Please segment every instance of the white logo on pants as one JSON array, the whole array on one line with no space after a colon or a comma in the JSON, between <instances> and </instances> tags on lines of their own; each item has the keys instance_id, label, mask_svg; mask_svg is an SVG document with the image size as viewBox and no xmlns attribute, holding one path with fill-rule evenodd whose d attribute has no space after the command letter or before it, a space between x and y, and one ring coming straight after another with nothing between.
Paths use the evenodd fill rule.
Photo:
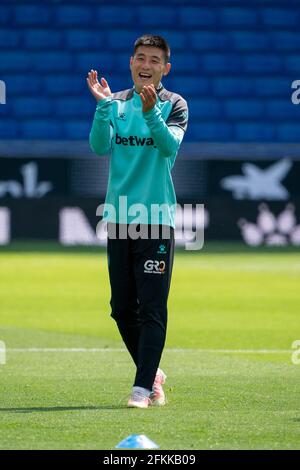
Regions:
<instances>
[{"instance_id":1,"label":"white logo on pants","mask_svg":"<svg viewBox=\"0 0 300 470\"><path fill-rule=\"evenodd\" d=\"M151 260L147 260L144 265L144 273L163 274L164 274L165 270L165 262L163 261Z\"/></svg>"}]
</instances>

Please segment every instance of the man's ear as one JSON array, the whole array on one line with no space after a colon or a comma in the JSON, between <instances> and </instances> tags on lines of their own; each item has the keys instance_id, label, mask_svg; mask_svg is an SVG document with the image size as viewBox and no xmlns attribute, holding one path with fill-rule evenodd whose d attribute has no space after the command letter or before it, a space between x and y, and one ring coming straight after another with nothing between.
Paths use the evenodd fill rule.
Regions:
<instances>
[{"instance_id":1,"label":"man's ear","mask_svg":"<svg viewBox=\"0 0 300 470\"><path fill-rule=\"evenodd\" d=\"M164 72L163 74L164 76L168 75L171 69L171 63L167 63L165 66Z\"/></svg>"},{"instance_id":2,"label":"man's ear","mask_svg":"<svg viewBox=\"0 0 300 470\"><path fill-rule=\"evenodd\" d=\"M133 58L131 55L130 60L130 68L131 68L133 60Z\"/></svg>"}]
</instances>

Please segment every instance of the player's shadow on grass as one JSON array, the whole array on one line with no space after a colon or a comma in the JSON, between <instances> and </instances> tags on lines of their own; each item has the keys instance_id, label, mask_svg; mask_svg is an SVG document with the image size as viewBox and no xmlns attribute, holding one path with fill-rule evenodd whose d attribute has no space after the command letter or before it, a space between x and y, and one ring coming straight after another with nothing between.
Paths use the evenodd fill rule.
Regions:
<instances>
[{"instance_id":1,"label":"player's shadow on grass","mask_svg":"<svg viewBox=\"0 0 300 470\"><path fill-rule=\"evenodd\" d=\"M89 411L108 410L114 410L127 409L127 405L104 405L100 406L80 406L58 407L60 406L52 407L39 407L17 408L0 408L0 412L28 413L39 412L54 412L77 411L86 411L91 410Z\"/></svg>"}]
</instances>

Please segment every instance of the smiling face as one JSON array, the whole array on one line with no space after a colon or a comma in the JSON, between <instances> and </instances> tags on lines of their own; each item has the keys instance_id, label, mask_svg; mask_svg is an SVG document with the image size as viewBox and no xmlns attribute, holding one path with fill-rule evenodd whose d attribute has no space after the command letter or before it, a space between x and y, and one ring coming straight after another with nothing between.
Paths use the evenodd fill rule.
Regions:
<instances>
[{"instance_id":1,"label":"smiling face","mask_svg":"<svg viewBox=\"0 0 300 470\"><path fill-rule=\"evenodd\" d=\"M170 71L171 65L170 63L165 63L165 58L163 50L159 48L150 46L139 46L134 55L130 60L130 67L133 81L135 85L135 89L137 93L140 93L144 85L150 85L152 84L157 88L161 80L163 75L167 75Z\"/></svg>"}]
</instances>

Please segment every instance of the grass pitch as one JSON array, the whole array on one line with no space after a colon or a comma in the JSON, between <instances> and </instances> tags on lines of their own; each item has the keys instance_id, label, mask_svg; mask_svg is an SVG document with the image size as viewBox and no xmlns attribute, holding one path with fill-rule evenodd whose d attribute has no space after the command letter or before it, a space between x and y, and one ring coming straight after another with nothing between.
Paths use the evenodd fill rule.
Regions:
<instances>
[{"instance_id":1,"label":"grass pitch","mask_svg":"<svg viewBox=\"0 0 300 470\"><path fill-rule=\"evenodd\" d=\"M293 340L300 339L300 288L300 252L283 250L255 251L235 246L214 245L201 252L176 252L169 304L169 319L167 345L162 360L162 367L168 375L166 390L169 402L166 407L143 410L127 409L126 403L134 375L134 369L128 354L122 347L115 324L110 317L109 300L110 296L106 257L103 251L94 249L78 250L62 249L54 245L13 245L8 249L0 249L0 339L6 343L6 365L0 365L0 449L113 449L116 444L130 434L145 434L163 449L300 449L300 365L294 365L291 360Z\"/></svg>"}]
</instances>

